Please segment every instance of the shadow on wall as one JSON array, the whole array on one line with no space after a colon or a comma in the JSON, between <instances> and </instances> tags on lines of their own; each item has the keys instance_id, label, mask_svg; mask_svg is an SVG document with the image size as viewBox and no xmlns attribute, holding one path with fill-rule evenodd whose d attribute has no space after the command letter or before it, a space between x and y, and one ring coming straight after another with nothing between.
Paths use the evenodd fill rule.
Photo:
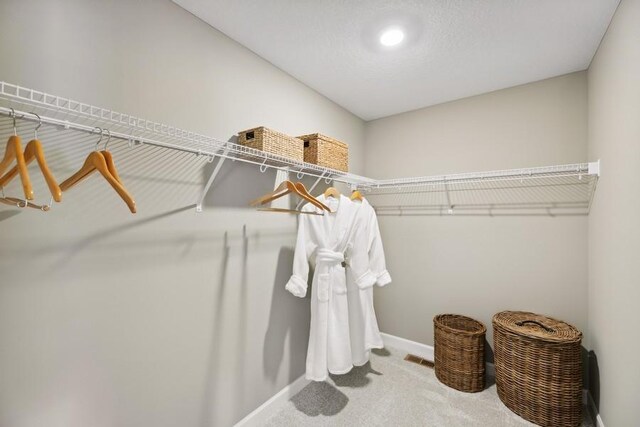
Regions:
<instances>
[{"instance_id":1,"label":"shadow on wall","mask_svg":"<svg viewBox=\"0 0 640 427\"><path fill-rule=\"evenodd\" d=\"M56 262L52 264L52 268L48 272L48 274L53 274L71 264L75 261L76 257L92 246L106 239L113 239L113 237L143 226L147 224L156 222L183 212L195 209L195 205L188 205L168 211L144 217L138 217L125 223L121 223L92 232L84 237L77 239L71 238L66 241L57 241L52 245L44 244L31 254L36 257L53 252L58 257ZM183 255L187 256L190 245ZM0 213L2 219L3 213Z\"/></svg>"},{"instance_id":2,"label":"shadow on wall","mask_svg":"<svg viewBox=\"0 0 640 427\"><path fill-rule=\"evenodd\" d=\"M214 300L216 302L212 312L214 313L210 348L206 373L204 378L206 378L201 410L201 427L208 427L213 425L213 416L212 405L215 405L216 399L216 391L217 377L220 366L220 353L222 350L219 344L218 338L222 330L222 319L226 282L228 264L230 248L228 242L228 232L225 232L223 239L223 250L218 271L219 271L217 283L217 293Z\"/></svg>"},{"instance_id":3,"label":"shadow on wall","mask_svg":"<svg viewBox=\"0 0 640 427\"><path fill-rule=\"evenodd\" d=\"M300 353L306 351L310 322L310 310L309 293L302 299L295 297L285 290L285 286L291 275L294 252L292 248L282 247L279 254L273 288L268 328L265 335L263 347L263 368L265 375L271 383L275 383L282 366L286 338L289 334L289 358L290 362L288 379L289 383L293 381L305 372L305 359L300 357Z\"/></svg>"},{"instance_id":4,"label":"shadow on wall","mask_svg":"<svg viewBox=\"0 0 640 427\"><path fill-rule=\"evenodd\" d=\"M19 210L8 210L6 211L1 211L0 214L0 222L8 219L21 213Z\"/></svg>"},{"instance_id":5,"label":"shadow on wall","mask_svg":"<svg viewBox=\"0 0 640 427\"><path fill-rule=\"evenodd\" d=\"M491 345L486 338L486 334L485 336L484 343L484 349L485 363L494 363L494 352Z\"/></svg>"},{"instance_id":6,"label":"shadow on wall","mask_svg":"<svg viewBox=\"0 0 640 427\"><path fill-rule=\"evenodd\" d=\"M248 164L226 159L203 202L203 207L218 207L249 208L249 202L263 194L273 190L277 170L269 168L262 174L258 165ZM206 163L202 170L203 189L209 179L219 160L216 160L212 163ZM231 137L228 142L236 142L237 137Z\"/></svg>"},{"instance_id":7,"label":"shadow on wall","mask_svg":"<svg viewBox=\"0 0 640 427\"><path fill-rule=\"evenodd\" d=\"M245 360L241 355L246 355L246 339L248 322L247 301L247 294L248 254L248 245L247 228L245 223L242 228L242 259L240 289L240 296L236 312L237 314L237 332L236 349L235 354L237 355L234 379L238 378L235 399L237 412L241 413L244 395L244 386Z\"/></svg>"},{"instance_id":8,"label":"shadow on wall","mask_svg":"<svg viewBox=\"0 0 640 427\"><path fill-rule=\"evenodd\" d=\"M203 202L203 207L221 207L254 209L249 207L249 202L275 189L277 169L267 168L266 172L260 172L260 166L226 159L212 185ZM217 164L218 159L212 163L206 162L202 169L202 188L205 186ZM315 177L306 176L299 178L294 172L289 175L290 180L303 182L307 189L311 189L316 181ZM312 192L315 197L323 193L330 184L320 178ZM289 208L295 209L301 199L292 198ZM238 137L232 137L228 140L235 143Z\"/></svg>"},{"instance_id":9,"label":"shadow on wall","mask_svg":"<svg viewBox=\"0 0 640 427\"><path fill-rule=\"evenodd\" d=\"M588 362L587 364L588 374L588 389L590 393L594 403L596 410L599 411L600 391L600 378L598 362L595 352L589 350L587 358Z\"/></svg>"}]
</instances>

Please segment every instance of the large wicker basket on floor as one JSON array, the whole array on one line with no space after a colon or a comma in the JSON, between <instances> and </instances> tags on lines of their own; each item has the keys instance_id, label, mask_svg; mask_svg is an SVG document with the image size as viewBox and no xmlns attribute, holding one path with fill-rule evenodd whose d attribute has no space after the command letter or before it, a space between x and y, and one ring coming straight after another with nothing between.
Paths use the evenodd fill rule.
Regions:
<instances>
[{"instance_id":1,"label":"large wicker basket on floor","mask_svg":"<svg viewBox=\"0 0 640 427\"><path fill-rule=\"evenodd\" d=\"M296 137L304 141L304 161L308 163L315 164L319 166L346 172L348 171L348 145L340 141L322 134L316 133Z\"/></svg>"},{"instance_id":2,"label":"large wicker basket on floor","mask_svg":"<svg viewBox=\"0 0 640 427\"><path fill-rule=\"evenodd\" d=\"M555 427L568 427L579 426L582 421L582 395L581 332L569 324L546 316L525 312L504 311L495 315L493 319L495 367L497 391L502 402L511 410L525 419L542 426Z\"/></svg>"},{"instance_id":3,"label":"large wicker basket on floor","mask_svg":"<svg viewBox=\"0 0 640 427\"><path fill-rule=\"evenodd\" d=\"M281 132L275 131L265 127L256 127L258 128L249 129L238 133L238 144L253 148L300 162L304 162L304 142L300 139L287 135Z\"/></svg>"},{"instance_id":4,"label":"large wicker basket on floor","mask_svg":"<svg viewBox=\"0 0 640 427\"><path fill-rule=\"evenodd\" d=\"M442 314L434 317L434 332L435 372L438 379L444 384L461 391L468 392L478 392L484 390L485 378L484 345L486 328L481 322L464 316L452 314Z\"/></svg>"}]
</instances>

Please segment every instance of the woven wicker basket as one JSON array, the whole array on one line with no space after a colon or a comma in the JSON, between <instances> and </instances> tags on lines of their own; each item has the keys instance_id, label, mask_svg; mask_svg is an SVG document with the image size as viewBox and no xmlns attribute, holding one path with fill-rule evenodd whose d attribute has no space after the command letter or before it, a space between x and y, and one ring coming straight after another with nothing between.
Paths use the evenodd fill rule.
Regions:
<instances>
[{"instance_id":1,"label":"woven wicker basket","mask_svg":"<svg viewBox=\"0 0 640 427\"><path fill-rule=\"evenodd\" d=\"M238 133L238 143L242 145L277 155L300 162L304 162L304 144L302 140L265 127L256 127L258 128L249 129Z\"/></svg>"},{"instance_id":2,"label":"woven wicker basket","mask_svg":"<svg viewBox=\"0 0 640 427\"><path fill-rule=\"evenodd\" d=\"M581 343L582 333L574 327L562 321L533 313L505 311L493 316L495 366L497 391L500 398L507 407L525 419L542 426L555 427L579 426L582 422L582 382Z\"/></svg>"},{"instance_id":3,"label":"woven wicker basket","mask_svg":"<svg viewBox=\"0 0 640 427\"><path fill-rule=\"evenodd\" d=\"M304 161L308 163L315 164L319 166L346 172L348 171L348 145L342 142L324 135L316 133L296 137L304 141Z\"/></svg>"},{"instance_id":4,"label":"woven wicker basket","mask_svg":"<svg viewBox=\"0 0 640 427\"><path fill-rule=\"evenodd\" d=\"M485 378L484 345L486 328L482 323L468 317L452 314L442 314L434 317L434 332L435 372L438 379L446 385L455 389L466 392L478 392L484 390Z\"/></svg>"}]
</instances>

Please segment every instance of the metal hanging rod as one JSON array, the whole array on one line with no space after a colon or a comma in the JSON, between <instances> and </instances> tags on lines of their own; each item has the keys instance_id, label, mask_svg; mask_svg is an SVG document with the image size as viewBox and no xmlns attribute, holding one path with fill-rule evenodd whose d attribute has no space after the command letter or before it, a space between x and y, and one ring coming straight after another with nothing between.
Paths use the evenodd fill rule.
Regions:
<instances>
[{"instance_id":1,"label":"metal hanging rod","mask_svg":"<svg viewBox=\"0 0 640 427\"><path fill-rule=\"evenodd\" d=\"M594 183L590 186L589 202L600 172L599 162L457 174L378 180L294 160L227 141L220 140L172 126L140 118L0 81L0 115L11 115L14 107L16 117L23 120L34 121L88 133L104 131L110 132L112 138L128 141L130 145L150 145L209 157L211 161L218 157L218 162L197 204L197 210L201 210L203 200L225 159L229 159L259 166L262 173L268 168L284 170L294 173L300 178L309 176L329 182L337 181L368 192L370 196L390 194L405 194L428 191L445 192L448 198L445 205L452 206L456 203L450 199L453 192L468 191L480 193L489 189L500 190L507 185L512 190L556 186L564 186L569 178L576 188L580 188L576 183Z\"/></svg>"},{"instance_id":2,"label":"metal hanging rod","mask_svg":"<svg viewBox=\"0 0 640 427\"><path fill-rule=\"evenodd\" d=\"M538 167L480 172L445 175L379 180L375 184L362 186L371 191L382 190L405 189L444 186L452 184L469 184L516 181L543 180L551 178L574 177L588 176L592 175L599 176L600 172L600 163L597 162Z\"/></svg>"},{"instance_id":3,"label":"metal hanging rod","mask_svg":"<svg viewBox=\"0 0 640 427\"><path fill-rule=\"evenodd\" d=\"M599 175L599 162L578 164L440 176L379 181L379 186L367 188L367 197L378 213L386 215L452 215L456 212L466 215L472 214L491 215L499 213L517 215L532 211L549 215L583 215L588 214L595 191Z\"/></svg>"},{"instance_id":4,"label":"metal hanging rod","mask_svg":"<svg viewBox=\"0 0 640 427\"><path fill-rule=\"evenodd\" d=\"M9 103L9 106L0 106L0 114L11 115L11 110L7 107L15 105L22 108L14 108L17 118L33 121L38 120L31 111L36 109L41 118L40 122L94 134L98 128L110 131L113 138L129 141L131 143L149 145L201 155L226 158L260 166L262 172L268 168L289 170L300 176L322 177L354 186L363 183L373 182L368 178L290 159L227 141L223 141L190 131L79 102L0 81L0 98Z\"/></svg>"},{"instance_id":5,"label":"metal hanging rod","mask_svg":"<svg viewBox=\"0 0 640 427\"><path fill-rule=\"evenodd\" d=\"M51 125L58 126L79 131L93 134L98 133L104 128L97 126L92 126L76 123L41 115L36 116L34 113L0 106L0 114L8 116L15 115L16 119L38 122ZM162 147L190 153L198 155L209 155L213 156L218 154L207 149L197 150L197 149L178 145L165 142L155 141L148 138L136 137L115 131L110 134L113 139L119 139L154 146Z\"/></svg>"}]
</instances>

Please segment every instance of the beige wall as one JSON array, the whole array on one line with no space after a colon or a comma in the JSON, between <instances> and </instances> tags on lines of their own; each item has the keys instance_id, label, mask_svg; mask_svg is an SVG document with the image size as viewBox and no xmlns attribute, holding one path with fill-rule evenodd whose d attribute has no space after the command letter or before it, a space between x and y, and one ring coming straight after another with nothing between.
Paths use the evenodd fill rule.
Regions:
<instances>
[{"instance_id":1,"label":"beige wall","mask_svg":"<svg viewBox=\"0 0 640 427\"><path fill-rule=\"evenodd\" d=\"M211 167L193 156L147 148L128 149L125 143L115 142L110 146L126 185L135 196L140 212L133 217L105 182L96 176L64 195L64 201L47 214L0 207L0 425L15 427L43 426L52 427L228 426L244 416L304 372L309 315L308 303L285 293L284 285L291 268L296 225L295 217L255 212L246 208L247 201L267 190L275 173L260 174L256 167L227 162L201 214L196 214L193 206ZM0 6L0 79L227 139L239 130L261 124L293 134L320 131L350 142L352 170L362 172L363 122L168 1L3 0ZM93 147L93 138L47 129L40 134L57 178L64 178L76 170ZM48 201L46 187L32 166L38 201ZM7 118L0 119L0 136L6 137L11 131ZM21 127L21 135L29 138L32 125ZM13 182L6 193L19 194Z\"/></svg>"},{"instance_id":2,"label":"beige wall","mask_svg":"<svg viewBox=\"0 0 640 427\"><path fill-rule=\"evenodd\" d=\"M437 314L450 312L465 314L481 320L489 327L488 340L492 343L491 316L500 310L526 310L542 313L571 322L584 331L587 325L587 218L583 216L456 216L386 216L379 219L388 263L394 282L391 286L376 291L376 307L381 329L385 332L428 344L433 344L432 317ZM369 122L366 131L367 148L365 162L366 175L380 177L415 176L572 163L587 161L587 137L586 72L580 72Z\"/></svg>"},{"instance_id":3,"label":"beige wall","mask_svg":"<svg viewBox=\"0 0 640 427\"><path fill-rule=\"evenodd\" d=\"M439 312L460 312L490 324L492 313L506 309L532 310L564 319L589 332L584 343L594 350L592 389L607 425L629 426L640 380L633 368L634 303L638 300L640 233L637 217L639 183L632 170L640 156L638 31L640 2L624 0L588 74L589 106L587 114L587 74L577 73L373 121L364 123L168 1L143 0L130 2L8 0L0 5L0 79L229 139L237 130L262 124L294 134L318 130L350 142L352 171L379 178L535 166L603 159L603 172L590 217L505 216L381 217L380 222L394 285L375 291L380 324L383 331L432 345L432 317ZM283 286L291 266L296 220L287 216L260 214L244 208L247 200L269 187L275 176L245 165L226 164L206 203L205 212L196 216L193 205L211 167L200 159L149 148L130 149L116 141L111 146L122 176L138 202L139 212L134 217L98 177L64 195L64 202L47 214L18 211L0 205L0 338L0 424L15 426L223 426L233 424L303 372L308 330L308 304L284 293ZM92 139L47 128L41 133L50 162L59 178L72 174L92 147ZM0 119L0 136L12 132L7 118ZM45 184L36 177L36 194L46 194ZM29 136L31 125L22 125L21 134ZM19 191L14 182L7 193Z\"/></svg>"},{"instance_id":4,"label":"beige wall","mask_svg":"<svg viewBox=\"0 0 640 427\"><path fill-rule=\"evenodd\" d=\"M589 219L589 335L593 358L590 387L606 426L629 427L638 425L638 405L640 401L640 371L636 363L640 352L638 306L640 299L640 190L640 176L636 170L640 162L640 27L640 0L622 0L606 35L591 65L588 76L589 118L589 157L602 159L602 177L598 185Z\"/></svg>"}]
</instances>

